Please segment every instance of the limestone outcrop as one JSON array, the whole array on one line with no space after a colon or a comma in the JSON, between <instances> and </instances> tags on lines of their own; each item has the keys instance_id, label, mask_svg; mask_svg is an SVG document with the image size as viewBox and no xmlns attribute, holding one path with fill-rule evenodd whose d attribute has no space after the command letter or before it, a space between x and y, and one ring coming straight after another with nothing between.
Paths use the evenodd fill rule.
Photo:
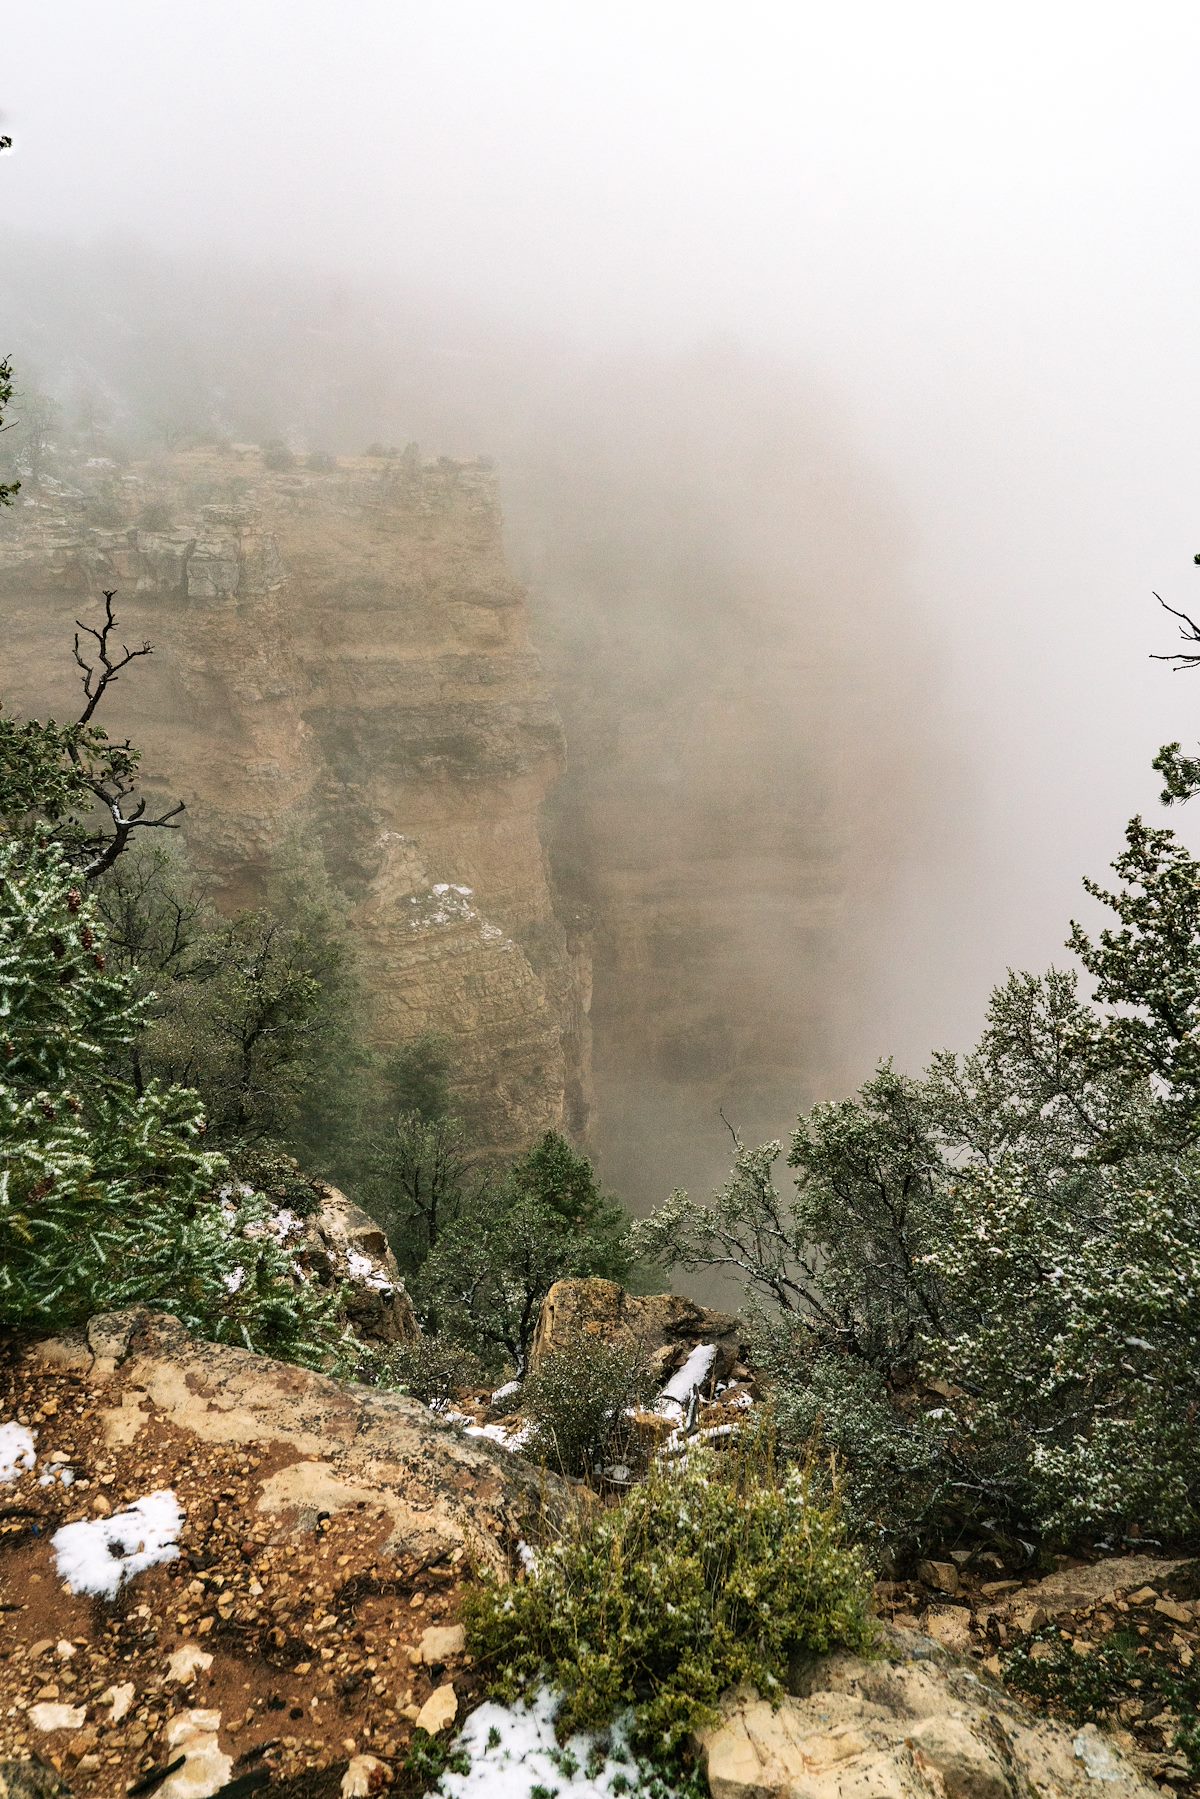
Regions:
<instances>
[{"instance_id":1,"label":"limestone outcrop","mask_svg":"<svg viewBox=\"0 0 1200 1799\"><path fill-rule=\"evenodd\" d=\"M1146 1783L1120 1750L1093 1725L1075 1729L1030 1715L971 1669L910 1632L889 1632L885 1656L873 1661L842 1655L819 1661L777 1709L748 1691L727 1698L722 1722L703 1734L700 1745L712 1799L1027 1799L1032 1793L1050 1799L1101 1792L1113 1799L1152 1799L1159 1789Z\"/></svg>"},{"instance_id":2,"label":"limestone outcrop","mask_svg":"<svg viewBox=\"0 0 1200 1799\"><path fill-rule=\"evenodd\" d=\"M408 1397L338 1381L232 1347L195 1340L169 1316L138 1309L93 1318L84 1330L35 1345L28 1353L29 1365L74 1376L95 1395L104 1438L125 1448L164 1429L200 1444L234 1445L270 1456L277 1466L261 1483L256 1511L304 1527L347 1507L369 1507L386 1527L388 1547L437 1558L459 1549L483 1565L507 1567L507 1548L542 1505L542 1480L530 1465L483 1440L470 1437Z\"/></svg>"},{"instance_id":3,"label":"limestone outcrop","mask_svg":"<svg viewBox=\"0 0 1200 1799\"><path fill-rule=\"evenodd\" d=\"M303 1262L324 1282L339 1281L346 1295L346 1317L359 1336L388 1344L416 1341L421 1332L395 1258L382 1227L337 1188L329 1187L319 1211L305 1221Z\"/></svg>"},{"instance_id":4,"label":"limestone outcrop","mask_svg":"<svg viewBox=\"0 0 1200 1799\"><path fill-rule=\"evenodd\" d=\"M736 1318L708 1309L681 1295L666 1293L644 1296L629 1293L616 1282L595 1278L557 1281L543 1303L531 1351L531 1371L536 1371L550 1355L578 1338L592 1336L611 1342L634 1343L645 1353L656 1376L664 1379L684 1362L692 1349L701 1344L713 1345L716 1352L711 1368L713 1379L726 1378L738 1361L742 1333Z\"/></svg>"}]
</instances>

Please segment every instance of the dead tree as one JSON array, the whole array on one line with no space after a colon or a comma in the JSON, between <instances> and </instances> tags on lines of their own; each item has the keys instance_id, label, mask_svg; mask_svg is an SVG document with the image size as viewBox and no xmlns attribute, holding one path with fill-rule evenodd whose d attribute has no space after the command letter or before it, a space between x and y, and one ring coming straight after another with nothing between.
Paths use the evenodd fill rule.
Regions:
<instances>
[{"instance_id":1,"label":"dead tree","mask_svg":"<svg viewBox=\"0 0 1200 1799\"><path fill-rule=\"evenodd\" d=\"M149 813L145 797L136 797L139 755L128 739L118 744L109 742L106 734L91 723L107 691L130 664L153 653L149 640L131 651L124 643L115 648L114 590L104 590L105 618L99 630L77 621L73 655L81 672L86 704L73 729L66 734L64 748L82 786L93 795L112 821L112 834L101 836L82 871L85 879L92 881L110 867L127 847L134 832L145 829L176 829L185 806L182 800L157 815ZM93 640L94 650L82 647L85 637Z\"/></svg>"}]
</instances>

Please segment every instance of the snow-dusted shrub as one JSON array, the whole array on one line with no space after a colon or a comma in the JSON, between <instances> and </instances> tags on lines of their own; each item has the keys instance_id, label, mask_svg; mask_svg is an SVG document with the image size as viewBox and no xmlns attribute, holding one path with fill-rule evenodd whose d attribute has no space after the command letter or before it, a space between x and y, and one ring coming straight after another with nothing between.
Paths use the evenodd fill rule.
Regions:
<instances>
[{"instance_id":1,"label":"snow-dusted shrub","mask_svg":"<svg viewBox=\"0 0 1200 1799\"><path fill-rule=\"evenodd\" d=\"M483 1372L478 1359L462 1346L444 1337L425 1335L414 1342L398 1344L378 1354L371 1372L377 1383L407 1394L434 1410L441 1410L448 1406L461 1389L479 1385Z\"/></svg>"},{"instance_id":2,"label":"snow-dusted shrub","mask_svg":"<svg viewBox=\"0 0 1200 1799\"><path fill-rule=\"evenodd\" d=\"M95 1313L142 1302L173 1313L204 1334L307 1361L326 1360L341 1337L335 1321L336 1294L323 1296L293 1274L291 1258L267 1227L273 1211L266 1200L232 1181L225 1160L204 1149L204 1120L195 1093L151 1081L139 1092L116 1074L121 1053L144 1023L145 1003L135 998L130 976L110 970L97 907L60 848L25 836L0 837L0 1323L10 1327L61 1328Z\"/></svg>"},{"instance_id":3,"label":"snow-dusted shrub","mask_svg":"<svg viewBox=\"0 0 1200 1799\"><path fill-rule=\"evenodd\" d=\"M654 1385L644 1355L637 1347L582 1334L554 1351L524 1384L521 1407L532 1428L524 1453L562 1473L583 1478L614 1462L635 1466L645 1457L625 1413L649 1400Z\"/></svg>"},{"instance_id":4,"label":"snow-dusted shrub","mask_svg":"<svg viewBox=\"0 0 1200 1799\"><path fill-rule=\"evenodd\" d=\"M819 1106L800 1121L790 1143L793 1194L781 1194L774 1177L781 1146L739 1150L731 1182L706 1205L679 1194L635 1232L635 1247L671 1265L733 1269L749 1288L782 1428L803 1451L813 1440L842 1459L849 1511L859 1530L906 1547L972 1526L1062 1538L1127 1530L1178 1538L1200 1526L1200 1461L1193 1448L1200 1384L1200 864L1171 833L1131 822L1112 891L1086 884L1117 921L1094 939L1074 925L1069 942L1094 984L1095 1001L1083 1000L1074 973L1011 974L993 995L982 1040L969 1056L937 1055L922 1080L906 1080L885 1064L854 1100Z\"/></svg>"},{"instance_id":5,"label":"snow-dusted shrub","mask_svg":"<svg viewBox=\"0 0 1200 1799\"><path fill-rule=\"evenodd\" d=\"M484 1583L467 1594L464 1613L470 1646L500 1696L512 1700L546 1683L565 1694L558 1730L601 1729L631 1709L634 1747L659 1758L679 1753L692 1730L713 1718L720 1695L744 1679L768 1697L781 1690L792 1657L869 1644L870 1578L859 1552L848 1545L836 1502L823 1503L806 1468L778 1475L769 1448L760 1443L739 1454L691 1453L683 1466L656 1470L614 1508L584 1511L556 1543L539 1553L535 1572L509 1586Z\"/></svg>"}]
</instances>

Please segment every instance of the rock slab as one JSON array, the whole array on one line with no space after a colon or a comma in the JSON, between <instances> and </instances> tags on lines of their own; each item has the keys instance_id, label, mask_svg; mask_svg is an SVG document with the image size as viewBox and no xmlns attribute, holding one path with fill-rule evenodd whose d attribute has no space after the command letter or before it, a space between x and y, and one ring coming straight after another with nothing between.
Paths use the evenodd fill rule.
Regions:
<instances>
[{"instance_id":1,"label":"rock slab","mask_svg":"<svg viewBox=\"0 0 1200 1799\"><path fill-rule=\"evenodd\" d=\"M724 1701L722 1721L697 1739L713 1799L1029 1799L1070 1799L1098 1791L1110 1799L1154 1799L1158 1793L1093 1725L1078 1732L1021 1710L1000 1690L914 1633L889 1631L879 1660L837 1655L817 1663L801 1691L774 1708L751 1691L739 1690Z\"/></svg>"}]
</instances>

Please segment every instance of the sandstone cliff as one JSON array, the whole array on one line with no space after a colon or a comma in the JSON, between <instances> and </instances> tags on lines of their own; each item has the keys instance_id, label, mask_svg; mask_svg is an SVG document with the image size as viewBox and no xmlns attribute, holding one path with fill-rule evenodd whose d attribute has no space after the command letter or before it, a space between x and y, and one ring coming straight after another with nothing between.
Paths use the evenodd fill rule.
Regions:
<instances>
[{"instance_id":1,"label":"sandstone cliff","mask_svg":"<svg viewBox=\"0 0 1200 1799\"><path fill-rule=\"evenodd\" d=\"M539 814L564 762L562 731L529 641L524 596L506 570L493 477L486 464L400 458L343 462L335 472L269 471L258 452L190 452L121 472L102 461L30 493L0 523L0 598L6 642L5 701L16 711L70 715L78 693L69 651L74 618L89 617L103 589L118 589L120 622L129 639L152 638L157 653L117 690L107 728L135 736L152 777L186 800L193 853L214 872L231 904L253 900L271 855L295 828L319 838L332 874L352 900L378 1040L400 1044L432 1029L448 1040L460 1090L486 1148L508 1153L551 1126L584 1132L588 1115L587 956L557 917L542 845Z\"/></svg>"}]
</instances>

